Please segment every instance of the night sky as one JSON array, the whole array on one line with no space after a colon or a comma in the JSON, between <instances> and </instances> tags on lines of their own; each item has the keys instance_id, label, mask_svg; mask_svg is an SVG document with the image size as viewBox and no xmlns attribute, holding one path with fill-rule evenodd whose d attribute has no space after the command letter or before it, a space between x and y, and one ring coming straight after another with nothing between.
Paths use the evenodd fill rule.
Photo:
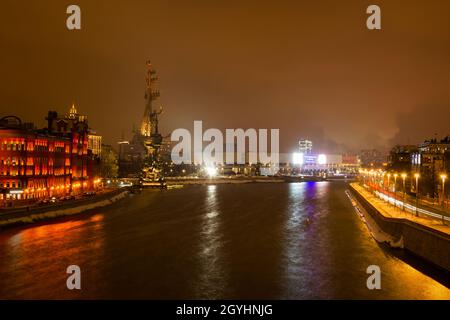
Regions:
<instances>
[{"instance_id":1,"label":"night sky","mask_svg":"<svg viewBox=\"0 0 450 320\"><path fill-rule=\"evenodd\" d=\"M144 110L145 61L150 58L161 79L161 101L165 109L161 122L161 129L166 135L176 128L191 128L194 120L204 120L204 127L231 128L280 128L281 151L293 151L300 137L313 139L317 151L328 152L420 142L436 133L440 136L450 133L449 119L450 99L450 0L414 1L409 0L381 1L260 1L196 1L113 1L109 0L39 1L2 0L0 14L0 115L13 114L42 126L48 109L66 113L74 100L80 112L88 115L91 127L104 136L106 142L115 145L123 133L129 139L133 123L138 126ZM369 31L366 27L366 7L377 3L382 9L382 31ZM82 31L69 31L66 27L66 8L70 3L81 6Z\"/></svg>"}]
</instances>

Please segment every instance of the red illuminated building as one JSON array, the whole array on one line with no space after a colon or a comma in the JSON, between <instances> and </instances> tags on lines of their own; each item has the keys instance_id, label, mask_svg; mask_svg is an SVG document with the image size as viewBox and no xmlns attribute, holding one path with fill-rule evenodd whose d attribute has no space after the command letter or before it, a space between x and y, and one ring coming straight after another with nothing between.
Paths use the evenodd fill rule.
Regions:
<instances>
[{"instance_id":1,"label":"red illuminated building","mask_svg":"<svg viewBox=\"0 0 450 320\"><path fill-rule=\"evenodd\" d=\"M22 123L20 119L14 116L8 116L0 119L0 199L3 206L10 205L14 202L30 202L40 199L73 195L93 189L98 182L93 176L93 158L88 146L88 137L89 129L86 116L79 115L73 105L68 115L60 119L56 112L50 111L47 118L48 126L43 129L35 129L33 125L28 123Z\"/></svg>"}]
</instances>

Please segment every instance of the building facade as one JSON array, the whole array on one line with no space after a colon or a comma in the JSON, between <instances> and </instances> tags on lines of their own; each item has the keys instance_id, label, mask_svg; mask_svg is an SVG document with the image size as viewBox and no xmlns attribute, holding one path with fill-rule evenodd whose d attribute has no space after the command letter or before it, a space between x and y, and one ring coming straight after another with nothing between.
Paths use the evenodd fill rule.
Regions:
<instances>
[{"instance_id":1,"label":"building facade","mask_svg":"<svg viewBox=\"0 0 450 320\"><path fill-rule=\"evenodd\" d=\"M427 140L418 146L418 150L411 155L412 172L420 174L420 193L428 196L432 198L438 198L442 197L442 188L443 190L441 174L448 175L450 172L450 135L442 139L433 139Z\"/></svg>"},{"instance_id":2,"label":"building facade","mask_svg":"<svg viewBox=\"0 0 450 320\"><path fill-rule=\"evenodd\" d=\"M88 150L91 150L93 156L97 158L101 158L102 148L102 136L93 131L90 131L88 135Z\"/></svg>"},{"instance_id":3,"label":"building facade","mask_svg":"<svg viewBox=\"0 0 450 320\"><path fill-rule=\"evenodd\" d=\"M388 163L388 155L383 152L376 149L362 149L359 154L360 162L361 166L367 168L378 168L385 167Z\"/></svg>"},{"instance_id":4,"label":"building facade","mask_svg":"<svg viewBox=\"0 0 450 320\"><path fill-rule=\"evenodd\" d=\"M30 202L40 199L78 194L93 189L98 182L93 175L93 158L92 153L88 148L88 132L87 117L76 113L73 106L68 116L59 118L56 112L50 111L47 117L48 124L46 128L37 130L32 124L24 124L18 117L10 116L0 119L0 201L5 206L12 205L16 201Z\"/></svg>"},{"instance_id":5,"label":"building facade","mask_svg":"<svg viewBox=\"0 0 450 320\"><path fill-rule=\"evenodd\" d=\"M412 168L412 161L413 157L419 150L416 145L397 145L390 150L389 157L389 170L400 172L410 172Z\"/></svg>"}]
</instances>

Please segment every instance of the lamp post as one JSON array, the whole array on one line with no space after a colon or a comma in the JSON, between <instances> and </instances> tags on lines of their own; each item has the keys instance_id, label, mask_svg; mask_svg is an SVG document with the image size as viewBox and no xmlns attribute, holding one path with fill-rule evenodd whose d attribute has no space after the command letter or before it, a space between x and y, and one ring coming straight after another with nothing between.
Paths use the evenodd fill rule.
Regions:
<instances>
[{"instance_id":1,"label":"lamp post","mask_svg":"<svg viewBox=\"0 0 450 320\"><path fill-rule=\"evenodd\" d=\"M385 180L385 172L380 172L380 188L385 190L385 185L386 187Z\"/></svg>"},{"instance_id":2,"label":"lamp post","mask_svg":"<svg viewBox=\"0 0 450 320\"><path fill-rule=\"evenodd\" d=\"M445 174L441 174L440 176L442 180L442 207L445 208L445 181L447 177L447 175Z\"/></svg>"},{"instance_id":3,"label":"lamp post","mask_svg":"<svg viewBox=\"0 0 450 320\"><path fill-rule=\"evenodd\" d=\"M405 209L405 194L406 196L405 191L406 191L405 188L405 180L407 175L405 174L407 173L402 173L401 176L403 180L403 204L402 208L403 206L403 212Z\"/></svg>"},{"instance_id":4,"label":"lamp post","mask_svg":"<svg viewBox=\"0 0 450 320\"><path fill-rule=\"evenodd\" d=\"M415 173L414 176L416 180L416 216L418 216L418 205L419 191L418 180L420 176L420 174L419 173Z\"/></svg>"},{"instance_id":5,"label":"lamp post","mask_svg":"<svg viewBox=\"0 0 450 320\"><path fill-rule=\"evenodd\" d=\"M373 175L374 173L372 168L369 172L369 177L370 187L373 194Z\"/></svg>"},{"instance_id":6,"label":"lamp post","mask_svg":"<svg viewBox=\"0 0 450 320\"><path fill-rule=\"evenodd\" d=\"M396 182L398 175L397 173L394 173L394 186L393 190L394 194L394 206L396 206Z\"/></svg>"},{"instance_id":7,"label":"lamp post","mask_svg":"<svg viewBox=\"0 0 450 320\"><path fill-rule=\"evenodd\" d=\"M391 173L387 173L387 189L388 193L390 189L390 181Z\"/></svg>"}]
</instances>

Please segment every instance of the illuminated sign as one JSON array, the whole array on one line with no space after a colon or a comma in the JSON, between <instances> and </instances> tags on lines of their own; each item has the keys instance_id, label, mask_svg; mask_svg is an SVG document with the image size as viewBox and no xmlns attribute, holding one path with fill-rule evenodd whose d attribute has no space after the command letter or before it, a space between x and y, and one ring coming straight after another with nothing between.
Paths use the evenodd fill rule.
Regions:
<instances>
[{"instance_id":1,"label":"illuminated sign","mask_svg":"<svg viewBox=\"0 0 450 320\"><path fill-rule=\"evenodd\" d=\"M302 153L296 153L298 152L294 153L293 154L292 160L294 165L302 165L304 162L304 154Z\"/></svg>"},{"instance_id":2,"label":"illuminated sign","mask_svg":"<svg viewBox=\"0 0 450 320\"><path fill-rule=\"evenodd\" d=\"M327 156L325 154L321 154L319 155L317 160L318 164L323 165L327 163Z\"/></svg>"},{"instance_id":3,"label":"illuminated sign","mask_svg":"<svg viewBox=\"0 0 450 320\"><path fill-rule=\"evenodd\" d=\"M13 190L9 190L9 194L22 194L23 192L23 190L17 189L11 189Z\"/></svg>"},{"instance_id":4,"label":"illuminated sign","mask_svg":"<svg viewBox=\"0 0 450 320\"><path fill-rule=\"evenodd\" d=\"M306 154L304 163L306 164L313 165L317 163L317 156L315 155L307 155Z\"/></svg>"}]
</instances>

